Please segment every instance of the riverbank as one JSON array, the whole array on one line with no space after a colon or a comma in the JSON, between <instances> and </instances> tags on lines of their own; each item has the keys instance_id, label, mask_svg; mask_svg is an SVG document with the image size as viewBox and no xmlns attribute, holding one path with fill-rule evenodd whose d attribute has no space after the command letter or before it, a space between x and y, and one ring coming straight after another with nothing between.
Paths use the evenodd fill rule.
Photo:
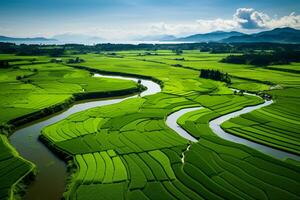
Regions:
<instances>
[{"instance_id":1,"label":"riverbank","mask_svg":"<svg viewBox=\"0 0 300 200\"><path fill-rule=\"evenodd\" d=\"M46 199L56 199L61 198L66 186L67 171L65 161L71 158L69 155L52 146L52 142L39 135L41 131L45 126L50 125L67 117L74 113L95 107L117 103L126 99L134 97L137 91L142 94L144 93L140 91L142 89L146 92L151 89L147 80L141 80L142 86L144 81L148 83L142 87L137 88L138 90L129 90L116 93L117 92L110 92L105 94L101 93L97 97L101 96L103 97L112 96L115 94L124 94L130 91L134 95L123 97L119 97L105 100L101 99L100 100L76 104L57 115L52 116L52 117L38 123L18 130L12 135L10 139L13 146L19 151L22 156L36 164L39 172L35 181L28 188L28 192L23 199L28 199L32 200L41 198ZM91 95L81 95L80 98L73 98L76 99L81 100L85 97L91 97ZM32 132L31 137L32 142L28 141L28 133ZM53 176L48 176L48 174L53 174ZM138 82L137 78L134 82ZM96 97L93 93L92 97ZM73 100L72 103L77 101ZM105 75L101 76L105 78ZM51 187L47 186L51 185Z\"/></svg>"}]
</instances>

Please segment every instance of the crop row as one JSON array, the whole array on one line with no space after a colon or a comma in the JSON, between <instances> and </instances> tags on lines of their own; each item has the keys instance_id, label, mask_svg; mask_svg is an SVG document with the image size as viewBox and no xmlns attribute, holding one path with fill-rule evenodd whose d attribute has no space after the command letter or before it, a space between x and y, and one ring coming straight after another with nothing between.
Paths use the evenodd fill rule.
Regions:
<instances>
[{"instance_id":1,"label":"crop row","mask_svg":"<svg viewBox=\"0 0 300 200\"><path fill-rule=\"evenodd\" d=\"M12 149L9 145L7 140L5 136L1 135L0 136L0 150L1 148L0 157L0 199L13 198L11 194L13 189L12 187L19 179L27 174L31 171L33 170L33 166L30 162L25 161L19 157L15 150Z\"/></svg>"},{"instance_id":2,"label":"crop row","mask_svg":"<svg viewBox=\"0 0 300 200\"><path fill-rule=\"evenodd\" d=\"M132 189L143 188L147 181L152 181L157 180L159 181L176 179L171 167L169 158L162 151L158 150L140 153L138 154L130 154L119 156L112 150L107 151L97 152L86 154L81 154L75 155L75 160L79 169L76 178L77 182L81 184L90 184L119 182L127 180L130 180L129 188Z\"/></svg>"},{"instance_id":3,"label":"crop row","mask_svg":"<svg viewBox=\"0 0 300 200\"><path fill-rule=\"evenodd\" d=\"M43 130L43 134L48 138L57 144L56 145L72 154L83 154L93 152L104 151L110 149L114 149L120 154L126 154L136 152L150 151L152 150L181 145L187 142L182 138L176 134L165 125L164 118L166 114L172 111L172 109L177 109L191 104L190 101L184 98L171 95L159 94L150 97L135 99L130 99L122 102L116 105L106 106L92 109L71 116L67 119L50 126ZM160 104L156 104L157 101L162 102L165 100L169 105L165 108L160 108Z\"/></svg>"},{"instance_id":4,"label":"crop row","mask_svg":"<svg viewBox=\"0 0 300 200\"><path fill-rule=\"evenodd\" d=\"M290 89L286 89L282 91L275 91L272 93L276 99L275 103L270 106L260 109L225 122L222 126L227 132L234 134L262 143L282 149L293 153L300 154L300 149L299 145L300 139L299 118L300 120L299 109L299 103L295 100L299 99L296 93L292 93L288 90ZM292 92L297 92L297 90L293 89Z\"/></svg>"},{"instance_id":5,"label":"crop row","mask_svg":"<svg viewBox=\"0 0 300 200\"><path fill-rule=\"evenodd\" d=\"M300 175L300 170L270 158L262 154L240 145L234 145L223 140L211 137L207 137L196 144L194 144L186 154L185 159L186 163L181 171L177 166L177 172L182 175L182 180L188 186L202 196L211 199L221 199L225 198L232 199L261 199L298 199L300 194L298 189L300 185L299 181Z\"/></svg>"},{"instance_id":6,"label":"crop row","mask_svg":"<svg viewBox=\"0 0 300 200\"><path fill-rule=\"evenodd\" d=\"M109 183L113 182L117 182L127 180L127 174L125 166L119 156L117 156L113 150L108 151L98 152L87 154L79 154L75 156L76 163L79 167L79 171L76 177L76 181L81 184Z\"/></svg>"},{"instance_id":7,"label":"crop row","mask_svg":"<svg viewBox=\"0 0 300 200\"><path fill-rule=\"evenodd\" d=\"M76 183L76 195L72 195L72 197L81 196L85 193L84 185L105 185L109 185L113 188L121 182L128 182L127 188L129 193L126 195L134 197L136 192L129 192L130 191L140 190L149 195L155 195L150 191L155 187L166 187L176 192L176 191L170 183L176 179L175 175L171 166L171 162L168 156L168 153L164 153L164 151L173 151L171 150L166 150L162 151L158 150L134 154L136 153L120 156L118 155L112 150L105 151L86 154L79 154L74 157L78 167L78 172L75 179ZM90 191L91 187L86 189Z\"/></svg>"}]
</instances>

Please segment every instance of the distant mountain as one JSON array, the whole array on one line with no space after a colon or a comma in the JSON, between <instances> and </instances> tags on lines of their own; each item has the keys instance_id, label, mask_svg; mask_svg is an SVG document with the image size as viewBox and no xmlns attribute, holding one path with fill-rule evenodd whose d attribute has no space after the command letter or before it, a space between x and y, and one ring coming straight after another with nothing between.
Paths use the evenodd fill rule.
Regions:
<instances>
[{"instance_id":1,"label":"distant mountain","mask_svg":"<svg viewBox=\"0 0 300 200\"><path fill-rule=\"evenodd\" d=\"M277 28L270 31L266 31L250 35L236 36L230 37L222 40L221 42L232 43L252 43L263 42L282 43L300 43L300 30L295 29L286 27L288 28Z\"/></svg>"},{"instance_id":2,"label":"distant mountain","mask_svg":"<svg viewBox=\"0 0 300 200\"><path fill-rule=\"evenodd\" d=\"M176 39L176 41L191 42L217 42L224 39L234 36L242 36L246 34L234 31L230 32L218 31L216 31L214 32L202 34L197 34L186 37L184 37Z\"/></svg>"},{"instance_id":3,"label":"distant mountain","mask_svg":"<svg viewBox=\"0 0 300 200\"><path fill-rule=\"evenodd\" d=\"M20 44L20 43L31 44L48 43L56 42L56 40L54 39L50 39L42 37L26 38L6 37L8 36L0 36L0 42L8 42Z\"/></svg>"},{"instance_id":4,"label":"distant mountain","mask_svg":"<svg viewBox=\"0 0 300 200\"><path fill-rule=\"evenodd\" d=\"M140 41L172 41L178 39L175 36L171 35L152 35L148 36L145 36L137 39Z\"/></svg>"},{"instance_id":5,"label":"distant mountain","mask_svg":"<svg viewBox=\"0 0 300 200\"><path fill-rule=\"evenodd\" d=\"M99 37L86 35L78 34L73 34L65 33L67 34L62 34L53 36L53 38L61 43L72 43L89 44L94 44L101 43L105 42L105 39Z\"/></svg>"}]
</instances>

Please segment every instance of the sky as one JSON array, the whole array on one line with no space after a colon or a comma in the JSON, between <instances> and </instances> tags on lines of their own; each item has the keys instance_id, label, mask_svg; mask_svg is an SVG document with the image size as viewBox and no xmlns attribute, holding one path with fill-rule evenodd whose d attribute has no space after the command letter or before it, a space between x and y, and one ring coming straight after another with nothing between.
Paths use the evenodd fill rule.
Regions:
<instances>
[{"instance_id":1,"label":"sky","mask_svg":"<svg viewBox=\"0 0 300 200\"><path fill-rule=\"evenodd\" d=\"M300 0L25 0L1 0L0 7L0 35L19 37L35 37L40 36L47 37L51 37L62 34L81 34L99 37L112 40L128 40L150 35L161 35L166 34L170 35L183 36L198 33L203 33L220 30L227 31L237 30L248 33L280 27L285 27L287 26L300 29Z\"/></svg>"}]
</instances>

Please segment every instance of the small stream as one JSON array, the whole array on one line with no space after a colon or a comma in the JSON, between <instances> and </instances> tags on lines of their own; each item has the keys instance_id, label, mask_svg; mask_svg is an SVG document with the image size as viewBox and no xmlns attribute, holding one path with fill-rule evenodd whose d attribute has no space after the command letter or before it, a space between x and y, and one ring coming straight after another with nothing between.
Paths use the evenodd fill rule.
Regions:
<instances>
[{"instance_id":1,"label":"small stream","mask_svg":"<svg viewBox=\"0 0 300 200\"><path fill-rule=\"evenodd\" d=\"M250 106L238 111L224 115L213 120L209 122L209 126L215 134L224 139L233 142L245 145L252 148L262 152L278 159L285 160L283 159L289 158L300 161L300 156L280 150L264 145L242 138L231 134L226 132L222 129L220 125L224 122L230 119L250 112L269 105L273 103L271 99L270 101L266 101L262 104L254 106ZM185 108L173 113L167 117L166 124L180 135L186 139L193 142L197 142L198 140L192 136L186 131L177 124L177 120L186 113L202 109L204 107L194 107L192 108Z\"/></svg>"},{"instance_id":2,"label":"small stream","mask_svg":"<svg viewBox=\"0 0 300 200\"><path fill-rule=\"evenodd\" d=\"M79 103L74 105L68 109L56 115L43 119L40 121L19 129L15 133L11 135L9 139L12 145L15 147L22 157L32 162L37 166L38 172L35 180L28 186L28 190L24 198L26 200L60 200L66 187L67 172L66 171L66 163L58 157L51 151L38 139L42 129L45 127L62 120L75 113L96 107L115 104L130 98L141 97L158 93L161 91L160 85L152 81L141 79L117 76L112 76L97 74L93 77L118 78L116 79L131 80L137 82L141 80L141 84L148 88L139 95L132 95L130 96L96 100L91 102Z\"/></svg>"}]
</instances>

